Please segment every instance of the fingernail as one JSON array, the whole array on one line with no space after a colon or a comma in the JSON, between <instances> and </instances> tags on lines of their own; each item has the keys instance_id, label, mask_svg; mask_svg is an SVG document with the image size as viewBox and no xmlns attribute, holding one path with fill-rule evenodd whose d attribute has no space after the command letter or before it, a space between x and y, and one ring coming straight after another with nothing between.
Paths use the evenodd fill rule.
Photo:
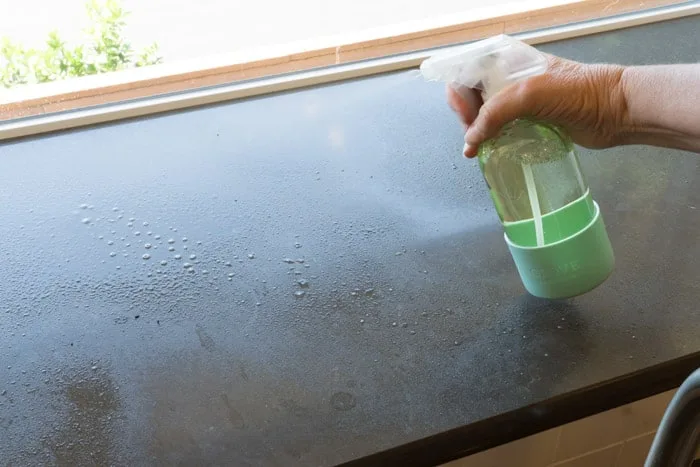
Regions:
<instances>
[{"instance_id":1,"label":"fingernail","mask_svg":"<svg viewBox=\"0 0 700 467\"><path fill-rule=\"evenodd\" d=\"M463 153L464 157L469 158L471 158L471 154L472 148L468 143L465 143L463 149Z\"/></svg>"}]
</instances>

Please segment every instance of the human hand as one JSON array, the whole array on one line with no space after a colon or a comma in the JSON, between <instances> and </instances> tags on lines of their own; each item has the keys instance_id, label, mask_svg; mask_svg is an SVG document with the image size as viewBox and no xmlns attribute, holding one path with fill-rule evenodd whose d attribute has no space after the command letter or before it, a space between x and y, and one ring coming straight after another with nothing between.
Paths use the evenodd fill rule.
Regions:
<instances>
[{"instance_id":1,"label":"human hand","mask_svg":"<svg viewBox=\"0 0 700 467\"><path fill-rule=\"evenodd\" d=\"M548 69L546 73L508 86L483 103L479 92L473 89L448 87L448 103L457 114L466 129L464 155L470 158L477 155L479 145L485 141L496 136L504 125L518 118L529 118L554 124L563 128L572 138L575 143L588 148L601 149L619 144L621 134L627 126L627 109L623 87L621 83L624 67L616 65L600 65L584 64L548 55Z\"/></svg>"}]
</instances>

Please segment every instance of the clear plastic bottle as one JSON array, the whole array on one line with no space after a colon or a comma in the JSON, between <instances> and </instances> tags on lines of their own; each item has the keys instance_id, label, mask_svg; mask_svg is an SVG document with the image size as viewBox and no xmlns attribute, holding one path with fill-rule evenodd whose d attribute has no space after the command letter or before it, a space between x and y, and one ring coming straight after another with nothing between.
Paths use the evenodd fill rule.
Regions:
<instances>
[{"instance_id":1,"label":"clear plastic bottle","mask_svg":"<svg viewBox=\"0 0 700 467\"><path fill-rule=\"evenodd\" d=\"M518 120L507 125L498 137L486 142L480 147L478 159L492 198L509 240L521 246L542 246L562 240L585 228L595 217L594 205L587 195L589 191L580 168L575 148L567 135L555 127L526 120Z\"/></svg>"},{"instance_id":2,"label":"clear plastic bottle","mask_svg":"<svg viewBox=\"0 0 700 467\"><path fill-rule=\"evenodd\" d=\"M565 298L585 293L605 281L614 268L614 256L598 205L592 198L580 166L575 148L567 134L555 126L520 118L506 125L496 137L482 144L479 149L478 161L504 229L505 238L526 289L534 295L546 298ZM512 83L546 71L546 58L535 49L510 37L501 35L432 57L422 64L421 69L426 78L443 80L464 87L480 89L485 99Z\"/></svg>"}]
</instances>

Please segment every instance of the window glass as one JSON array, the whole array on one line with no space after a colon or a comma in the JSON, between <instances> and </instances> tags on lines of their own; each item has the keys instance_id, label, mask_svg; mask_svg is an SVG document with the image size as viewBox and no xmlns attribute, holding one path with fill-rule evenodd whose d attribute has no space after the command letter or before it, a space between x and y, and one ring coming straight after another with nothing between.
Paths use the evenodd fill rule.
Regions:
<instances>
[{"instance_id":1,"label":"window glass","mask_svg":"<svg viewBox=\"0 0 700 467\"><path fill-rule=\"evenodd\" d=\"M344 63L477 39L502 32L513 33L607 15L681 2L665 0L638 2L628 1L614 2L594 0L490 0L434 0L430 2L410 0L360 0L349 2L318 0L281 1L177 0L0 0L0 120L144 96L179 90L187 86L196 87Z\"/></svg>"}]
</instances>

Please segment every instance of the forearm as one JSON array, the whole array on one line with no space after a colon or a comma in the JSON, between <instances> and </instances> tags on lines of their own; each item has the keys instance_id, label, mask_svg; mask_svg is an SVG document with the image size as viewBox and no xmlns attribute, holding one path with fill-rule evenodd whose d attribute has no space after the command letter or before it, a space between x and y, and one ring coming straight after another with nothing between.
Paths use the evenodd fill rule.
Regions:
<instances>
[{"instance_id":1,"label":"forearm","mask_svg":"<svg viewBox=\"0 0 700 467\"><path fill-rule=\"evenodd\" d=\"M620 138L622 144L643 144L687 150L700 153L700 63L687 65L670 65L629 67L624 71L621 83L624 93L626 109L625 127Z\"/></svg>"}]
</instances>

